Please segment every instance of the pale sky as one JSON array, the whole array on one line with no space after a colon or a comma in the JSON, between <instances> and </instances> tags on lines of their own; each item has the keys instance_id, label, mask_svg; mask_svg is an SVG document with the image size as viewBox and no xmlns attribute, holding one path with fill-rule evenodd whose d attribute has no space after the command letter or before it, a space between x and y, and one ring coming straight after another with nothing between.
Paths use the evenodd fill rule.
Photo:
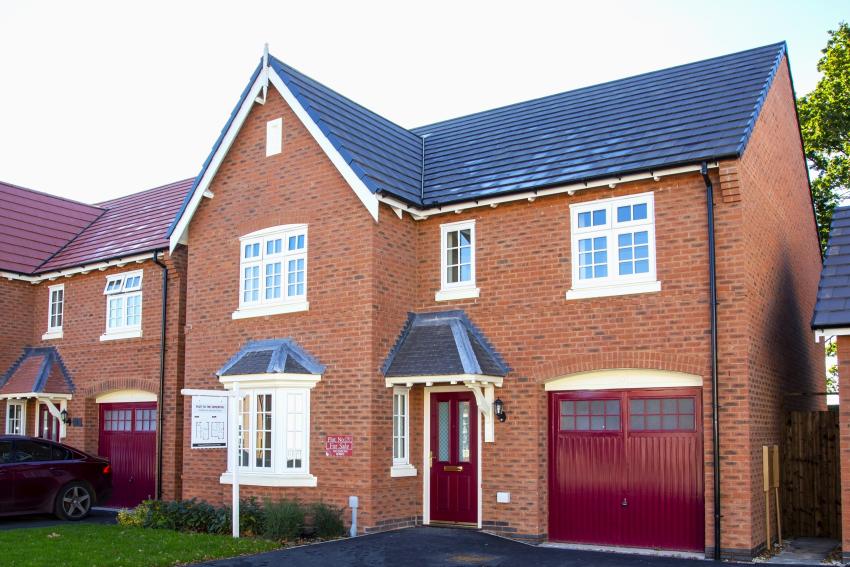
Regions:
<instances>
[{"instance_id":1,"label":"pale sky","mask_svg":"<svg viewBox=\"0 0 850 567\"><path fill-rule=\"evenodd\" d=\"M850 17L848 0L579 1L406 1L278 2L232 1L59 2L3 0L0 4L0 180L87 202L95 202L196 175L268 42L274 55L317 80L403 126L410 127L596 83L786 40L797 94L808 93L817 83L816 63L827 40L827 31Z\"/></svg>"}]
</instances>

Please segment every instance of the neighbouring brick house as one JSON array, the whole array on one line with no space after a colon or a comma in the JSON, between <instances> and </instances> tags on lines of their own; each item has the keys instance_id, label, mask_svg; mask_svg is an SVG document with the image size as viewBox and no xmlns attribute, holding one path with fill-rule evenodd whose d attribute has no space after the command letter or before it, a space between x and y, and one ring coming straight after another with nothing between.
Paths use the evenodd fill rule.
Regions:
<instances>
[{"instance_id":1,"label":"neighbouring brick house","mask_svg":"<svg viewBox=\"0 0 850 567\"><path fill-rule=\"evenodd\" d=\"M237 448L191 449L192 399L183 400L182 496L227 503L237 458L243 495L347 504L349 496L359 496L359 531L444 522L475 526L516 538L689 550L748 559L765 547L760 446L779 442L783 409L816 409L814 398L784 394L822 390L823 352L808 332L821 261L785 46L778 44L573 91L409 130L369 111L266 54L256 69L170 229L171 251L188 250L185 339L185 388L197 392L239 388ZM720 540L715 540L715 474L720 472ZM713 434L713 382L717 387L719 438ZM712 286L710 227L714 228L716 278ZM712 447L719 444L719 472Z\"/></svg>"},{"instance_id":2,"label":"neighbouring brick house","mask_svg":"<svg viewBox=\"0 0 850 567\"><path fill-rule=\"evenodd\" d=\"M113 465L114 505L132 505L150 497L179 498L183 423L179 392L183 377L183 327L185 315L186 250L168 251L167 229L191 185L191 179L94 205L84 204L0 182L0 420L6 433L38 436L66 442L85 451L109 457ZM166 334L162 341L163 274L167 268L168 284Z\"/></svg>"},{"instance_id":3,"label":"neighbouring brick house","mask_svg":"<svg viewBox=\"0 0 850 567\"><path fill-rule=\"evenodd\" d=\"M827 250L818 290L812 325L816 338L832 338L836 341L839 384L839 424L840 500L843 561L850 561L850 386L850 332L850 205L835 208L832 220Z\"/></svg>"}]
</instances>

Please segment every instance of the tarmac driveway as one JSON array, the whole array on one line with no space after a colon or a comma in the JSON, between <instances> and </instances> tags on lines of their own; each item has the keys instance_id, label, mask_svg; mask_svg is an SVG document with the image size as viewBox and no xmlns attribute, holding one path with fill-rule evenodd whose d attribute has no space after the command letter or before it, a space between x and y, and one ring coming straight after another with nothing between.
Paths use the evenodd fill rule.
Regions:
<instances>
[{"instance_id":1,"label":"tarmac driveway","mask_svg":"<svg viewBox=\"0 0 850 567\"><path fill-rule=\"evenodd\" d=\"M70 523L60 520L52 515L42 514L40 515L17 516L7 517L0 517L0 530L8 530L26 528L37 528ZM116 512L108 510L97 509L93 509L90 515L85 519L80 521L83 523L106 524L112 524L116 522Z\"/></svg>"},{"instance_id":2,"label":"tarmac driveway","mask_svg":"<svg viewBox=\"0 0 850 567\"><path fill-rule=\"evenodd\" d=\"M271 552L253 556L211 562L203 565L221 567L269 567L281 565L295 565L299 567L386 566L468 566L472 565L493 566L514 566L531 565L535 567L556 566L656 566L699 567L709 565L704 561L698 560L559 549L526 545L473 530L442 528L420 527L387 532L350 539Z\"/></svg>"}]
</instances>

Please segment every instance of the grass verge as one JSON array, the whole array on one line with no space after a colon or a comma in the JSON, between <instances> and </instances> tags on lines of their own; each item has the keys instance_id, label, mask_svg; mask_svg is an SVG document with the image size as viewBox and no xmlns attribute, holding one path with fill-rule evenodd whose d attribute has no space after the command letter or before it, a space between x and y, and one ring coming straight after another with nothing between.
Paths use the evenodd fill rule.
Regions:
<instances>
[{"instance_id":1,"label":"grass verge","mask_svg":"<svg viewBox=\"0 0 850 567\"><path fill-rule=\"evenodd\" d=\"M0 532L1 564L5 567L149 567L170 566L268 551L281 547L278 543L261 539L234 539L228 536L185 533L166 530L125 527L114 525L67 524L42 528L32 528L4 531Z\"/></svg>"}]
</instances>

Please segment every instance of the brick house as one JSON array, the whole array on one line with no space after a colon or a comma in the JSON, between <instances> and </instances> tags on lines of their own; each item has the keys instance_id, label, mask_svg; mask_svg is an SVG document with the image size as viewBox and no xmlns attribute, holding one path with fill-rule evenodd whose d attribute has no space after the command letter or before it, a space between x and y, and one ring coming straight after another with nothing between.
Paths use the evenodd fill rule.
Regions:
<instances>
[{"instance_id":1,"label":"brick house","mask_svg":"<svg viewBox=\"0 0 850 567\"><path fill-rule=\"evenodd\" d=\"M846 386L850 381L850 297L850 247L850 231L850 207L844 206L834 209L827 250L817 294L817 300L812 321L812 327L817 339L833 337L836 342L839 383L839 455L841 485L840 498L843 560L850 562L850 389Z\"/></svg>"},{"instance_id":2,"label":"brick house","mask_svg":"<svg viewBox=\"0 0 850 567\"><path fill-rule=\"evenodd\" d=\"M185 388L193 390L239 390L238 431L228 449L192 449L190 434L183 435L182 495L220 503L229 501L233 466L238 462L243 495L325 501L341 506L358 495L360 532L423 524L459 523L522 539L675 549L750 558L765 547L760 446L779 442L783 409L813 409L817 402L783 393L816 390L823 375L823 349L810 339L808 316L814 306L820 258L785 44L778 44L495 109L411 130L396 125L266 54L260 62L169 230L171 251L187 250L185 349ZM184 431L192 429L192 398L186 395L182 407Z\"/></svg>"},{"instance_id":3,"label":"brick house","mask_svg":"<svg viewBox=\"0 0 850 567\"><path fill-rule=\"evenodd\" d=\"M66 442L85 451L111 458L115 491L111 505L132 505L151 497L179 498L181 493L182 405L159 401L179 399L183 370L182 328L185 315L185 249L169 253L166 231L191 185L191 179L94 205L84 204L0 182L0 306L3 316L0 325L0 419L5 433L37 436ZM163 310L163 285L167 273L167 309Z\"/></svg>"}]
</instances>

